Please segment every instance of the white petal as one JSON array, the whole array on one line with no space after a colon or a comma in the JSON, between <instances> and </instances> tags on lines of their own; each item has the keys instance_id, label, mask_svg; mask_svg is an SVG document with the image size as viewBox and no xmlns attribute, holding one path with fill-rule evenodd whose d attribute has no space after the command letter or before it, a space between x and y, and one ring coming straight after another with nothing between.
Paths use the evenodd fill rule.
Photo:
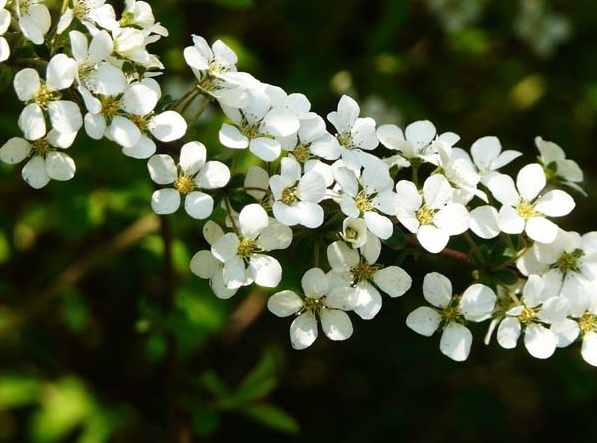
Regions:
<instances>
[{"instance_id":1,"label":"white petal","mask_svg":"<svg viewBox=\"0 0 597 443\"><path fill-rule=\"evenodd\" d=\"M223 229L216 223L211 220L208 220L203 227L202 233L205 239L209 245L213 245L218 239L224 235Z\"/></svg>"},{"instance_id":2,"label":"white petal","mask_svg":"<svg viewBox=\"0 0 597 443\"><path fill-rule=\"evenodd\" d=\"M358 297L357 303L353 310L358 315L365 320L369 320L374 318L380 310L382 306L382 298L378 290L374 286L367 282L361 282L355 287Z\"/></svg>"},{"instance_id":3,"label":"white petal","mask_svg":"<svg viewBox=\"0 0 597 443\"><path fill-rule=\"evenodd\" d=\"M519 202L520 197L512 179L510 176L496 173L490 176L487 185L493 195L498 201L504 205L512 206L516 206Z\"/></svg>"},{"instance_id":4,"label":"white petal","mask_svg":"<svg viewBox=\"0 0 597 443\"><path fill-rule=\"evenodd\" d=\"M353 334L353 327L349 316L343 311L335 309L325 309L320 312L322 328L326 336L330 339L336 341L340 341L348 339Z\"/></svg>"},{"instance_id":5,"label":"white petal","mask_svg":"<svg viewBox=\"0 0 597 443\"><path fill-rule=\"evenodd\" d=\"M301 284L304 292L307 297L313 299L318 299L327 294L329 287L328 279L325 273L319 268L311 268L305 272L301 280Z\"/></svg>"},{"instance_id":6,"label":"white petal","mask_svg":"<svg viewBox=\"0 0 597 443\"><path fill-rule=\"evenodd\" d=\"M310 312L306 312L295 319L290 326L290 337L292 345L294 349L301 350L311 346L316 339L318 334L317 323L314 315Z\"/></svg>"},{"instance_id":7,"label":"white petal","mask_svg":"<svg viewBox=\"0 0 597 443\"><path fill-rule=\"evenodd\" d=\"M19 117L18 124L26 139L33 141L34 140L38 140L46 134L46 125L44 115L42 109L36 103L31 103L24 108Z\"/></svg>"},{"instance_id":8,"label":"white petal","mask_svg":"<svg viewBox=\"0 0 597 443\"><path fill-rule=\"evenodd\" d=\"M156 144L146 135L142 134L134 146L130 147L123 147L122 152L123 154L133 158L140 159L146 159L153 155L156 151Z\"/></svg>"},{"instance_id":9,"label":"white petal","mask_svg":"<svg viewBox=\"0 0 597 443\"><path fill-rule=\"evenodd\" d=\"M404 144L404 136L402 130L398 126L391 124L387 124L378 127L376 133L379 140L383 145L389 149L395 150L399 150L401 145Z\"/></svg>"},{"instance_id":10,"label":"white petal","mask_svg":"<svg viewBox=\"0 0 597 443\"><path fill-rule=\"evenodd\" d=\"M421 207L422 203L422 197L414 183L406 180L400 180L396 185L396 193L398 197L399 207L405 208L410 211L415 211Z\"/></svg>"},{"instance_id":11,"label":"white petal","mask_svg":"<svg viewBox=\"0 0 597 443\"><path fill-rule=\"evenodd\" d=\"M364 219L366 223L369 230L375 235L384 240L390 238L393 232L393 225L390 219L385 216L371 211L369 211L364 214Z\"/></svg>"},{"instance_id":12,"label":"white petal","mask_svg":"<svg viewBox=\"0 0 597 443\"><path fill-rule=\"evenodd\" d=\"M22 177L29 185L35 189L40 189L44 187L49 183L50 179L47 173L46 163L44 158L37 156L29 160L24 167L22 171Z\"/></svg>"},{"instance_id":13,"label":"white petal","mask_svg":"<svg viewBox=\"0 0 597 443\"><path fill-rule=\"evenodd\" d=\"M82 127L83 123L82 115L78 106L75 102L59 100L48 103L48 114L53 128L62 133L67 134L75 133Z\"/></svg>"},{"instance_id":14,"label":"white petal","mask_svg":"<svg viewBox=\"0 0 597 443\"><path fill-rule=\"evenodd\" d=\"M491 161L498 157L501 151L501 144L498 138L493 136L485 136L475 141L471 147L471 153L474 163L480 170L485 171L490 170Z\"/></svg>"},{"instance_id":15,"label":"white petal","mask_svg":"<svg viewBox=\"0 0 597 443\"><path fill-rule=\"evenodd\" d=\"M502 320L498 328L497 335L498 342L504 349L511 349L515 348L519 337L521 332L521 326L520 322L517 318L511 317L507 317Z\"/></svg>"},{"instance_id":16,"label":"white petal","mask_svg":"<svg viewBox=\"0 0 597 443\"><path fill-rule=\"evenodd\" d=\"M463 315L468 319L473 319L470 317L476 317L483 316L491 312L494 308L496 303L497 297L492 289L482 284L473 284L465 290L460 301L460 308Z\"/></svg>"},{"instance_id":17,"label":"white petal","mask_svg":"<svg viewBox=\"0 0 597 443\"><path fill-rule=\"evenodd\" d=\"M268 299L267 306L270 312L279 317L287 317L296 313L303 308L303 301L295 292L288 290L284 290L274 294Z\"/></svg>"},{"instance_id":18,"label":"white petal","mask_svg":"<svg viewBox=\"0 0 597 443\"><path fill-rule=\"evenodd\" d=\"M246 149L249 145L249 141L246 136L243 135L237 127L224 123L221 128L219 132L219 139L221 144L229 148L236 149Z\"/></svg>"},{"instance_id":19,"label":"white petal","mask_svg":"<svg viewBox=\"0 0 597 443\"><path fill-rule=\"evenodd\" d=\"M453 192L452 188L447 180L443 175L435 174L428 178L425 182L423 188L423 193L426 205L433 209L438 209L442 207L451 200Z\"/></svg>"},{"instance_id":20,"label":"white petal","mask_svg":"<svg viewBox=\"0 0 597 443\"><path fill-rule=\"evenodd\" d=\"M63 54L58 54L53 57L50 60L47 67L46 76L46 86L51 91L56 91L68 88L72 85L77 74L77 64L75 60Z\"/></svg>"},{"instance_id":21,"label":"white petal","mask_svg":"<svg viewBox=\"0 0 597 443\"><path fill-rule=\"evenodd\" d=\"M256 284L266 287L276 287L280 282L282 274L282 269L280 263L274 258L270 256L258 254L254 254L250 259L249 270Z\"/></svg>"},{"instance_id":22,"label":"white petal","mask_svg":"<svg viewBox=\"0 0 597 443\"><path fill-rule=\"evenodd\" d=\"M236 255L224 263L223 272L223 281L225 286L229 289L237 289L247 284L250 280L245 264L242 258Z\"/></svg>"},{"instance_id":23,"label":"white petal","mask_svg":"<svg viewBox=\"0 0 597 443\"><path fill-rule=\"evenodd\" d=\"M449 235L458 235L468 230L470 217L468 211L463 205L456 203L451 203L439 210L435 215L433 220L435 225L444 231Z\"/></svg>"},{"instance_id":24,"label":"white petal","mask_svg":"<svg viewBox=\"0 0 597 443\"><path fill-rule=\"evenodd\" d=\"M214 274L214 275L210 280L210 286L213 292L218 298L223 299L228 299L235 295L238 289L231 289L227 288L224 282L223 277L223 271L221 270Z\"/></svg>"},{"instance_id":25,"label":"white petal","mask_svg":"<svg viewBox=\"0 0 597 443\"><path fill-rule=\"evenodd\" d=\"M181 199L178 191L174 189L161 189L154 192L152 196L151 204L153 211L157 214L172 214L179 208Z\"/></svg>"},{"instance_id":26,"label":"white petal","mask_svg":"<svg viewBox=\"0 0 597 443\"><path fill-rule=\"evenodd\" d=\"M149 160L147 164L151 179L156 183L162 185L173 183L177 177L177 168L175 163L171 156L164 154L153 155Z\"/></svg>"},{"instance_id":27,"label":"white petal","mask_svg":"<svg viewBox=\"0 0 597 443\"><path fill-rule=\"evenodd\" d=\"M196 47L186 47L183 52L186 63L193 69L200 71L207 70L209 67L209 62L205 55L200 52Z\"/></svg>"},{"instance_id":28,"label":"white petal","mask_svg":"<svg viewBox=\"0 0 597 443\"><path fill-rule=\"evenodd\" d=\"M185 210L189 216L195 219L206 219L212 214L213 210L214 202L213 198L209 195L202 192L197 191L193 191L186 196L185 201Z\"/></svg>"},{"instance_id":29,"label":"white petal","mask_svg":"<svg viewBox=\"0 0 597 443\"><path fill-rule=\"evenodd\" d=\"M550 357L554 353L557 344L557 340L554 334L548 329L539 325L534 324L527 326L524 339L525 346L530 354L534 357L540 359L545 359Z\"/></svg>"},{"instance_id":30,"label":"white petal","mask_svg":"<svg viewBox=\"0 0 597 443\"><path fill-rule=\"evenodd\" d=\"M251 140L249 144L249 148L251 152L264 161L269 162L276 160L279 156L281 151L281 146L279 141L263 137L258 137L258 138Z\"/></svg>"},{"instance_id":31,"label":"white petal","mask_svg":"<svg viewBox=\"0 0 597 443\"><path fill-rule=\"evenodd\" d=\"M536 163L527 165L520 170L517 176L516 184L521 196L527 201L531 201L534 200L545 186L546 182L545 174L541 165Z\"/></svg>"},{"instance_id":32,"label":"white petal","mask_svg":"<svg viewBox=\"0 0 597 443\"><path fill-rule=\"evenodd\" d=\"M467 359L470 352L472 341L472 335L469 329L459 323L451 322L445 329L442 334L440 342L440 349L443 354L455 361L461 362Z\"/></svg>"},{"instance_id":33,"label":"white petal","mask_svg":"<svg viewBox=\"0 0 597 443\"><path fill-rule=\"evenodd\" d=\"M423 294L425 299L431 304L437 307L442 308L448 305L452 298L452 285L449 279L440 273L432 272L425 275L423 283Z\"/></svg>"},{"instance_id":34,"label":"white petal","mask_svg":"<svg viewBox=\"0 0 597 443\"><path fill-rule=\"evenodd\" d=\"M403 269L397 266L389 266L376 272L373 277L373 280L377 286L391 297L399 297L409 290L412 284L412 279Z\"/></svg>"},{"instance_id":35,"label":"white petal","mask_svg":"<svg viewBox=\"0 0 597 443\"><path fill-rule=\"evenodd\" d=\"M304 226L308 228L313 229L318 227L322 225L324 220L324 212L321 206L316 203L306 202L297 202L294 206L296 211L297 211L299 223Z\"/></svg>"},{"instance_id":36,"label":"white petal","mask_svg":"<svg viewBox=\"0 0 597 443\"><path fill-rule=\"evenodd\" d=\"M132 148L137 144L141 136L141 133L138 127L130 119L118 115L113 118L109 129L111 138L117 143L123 147Z\"/></svg>"},{"instance_id":37,"label":"white petal","mask_svg":"<svg viewBox=\"0 0 597 443\"><path fill-rule=\"evenodd\" d=\"M204 189L215 189L224 187L230 181L230 170L226 165L218 161L209 161L203 165L196 177L195 182L198 187Z\"/></svg>"},{"instance_id":38,"label":"white petal","mask_svg":"<svg viewBox=\"0 0 597 443\"><path fill-rule=\"evenodd\" d=\"M428 251L432 253L438 253L443 250L446 246L449 240L449 235L444 231L433 226L429 225L424 225L419 228L417 235L417 238L423 247Z\"/></svg>"},{"instance_id":39,"label":"white petal","mask_svg":"<svg viewBox=\"0 0 597 443\"><path fill-rule=\"evenodd\" d=\"M136 83L128 87L121 98L122 107L128 113L140 116L145 116L154 110L159 98L159 92L154 88L152 84L142 82L140 83Z\"/></svg>"},{"instance_id":40,"label":"white petal","mask_svg":"<svg viewBox=\"0 0 597 443\"><path fill-rule=\"evenodd\" d=\"M276 220L283 224L287 226L294 226L298 224L300 220L298 212L295 205L289 206L282 203L276 200L272 207L272 211Z\"/></svg>"},{"instance_id":41,"label":"white petal","mask_svg":"<svg viewBox=\"0 0 597 443\"><path fill-rule=\"evenodd\" d=\"M195 175L206 162L206 148L202 143L194 141L185 144L182 146L180 154L180 161L179 161L181 168L186 174L191 176Z\"/></svg>"},{"instance_id":42,"label":"white petal","mask_svg":"<svg viewBox=\"0 0 597 443\"><path fill-rule=\"evenodd\" d=\"M84 122L85 130L89 137L95 140L99 140L103 138L106 132L106 121L103 115L99 114L94 114L88 113L85 115Z\"/></svg>"},{"instance_id":43,"label":"white petal","mask_svg":"<svg viewBox=\"0 0 597 443\"><path fill-rule=\"evenodd\" d=\"M496 170L510 163L514 160L522 155L522 153L517 151L511 150L506 150L500 154L497 158L492 161L490 167L491 170Z\"/></svg>"},{"instance_id":44,"label":"white petal","mask_svg":"<svg viewBox=\"0 0 597 443\"><path fill-rule=\"evenodd\" d=\"M46 159L46 166L48 175L51 179L61 181L68 181L74 177L76 170L75 163L71 157L61 152L54 151L47 154Z\"/></svg>"},{"instance_id":45,"label":"white petal","mask_svg":"<svg viewBox=\"0 0 597 443\"><path fill-rule=\"evenodd\" d=\"M50 28L51 24L51 16L46 6L38 3L39 4L33 4L28 7L26 14L21 15L19 21L19 25L24 35L36 45L41 45L44 41L44 36Z\"/></svg>"},{"instance_id":46,"label":"white petal","mask_svg":"<svg viewBox=\"0 0 597 443\"><path fill-rule=\"evenodd\" d=\"M22 138L18 137L13 137L6 142L0 149L0 161L10 164L15 164L19 163L24 160L28 156L31 151L31 144L26 140Z\"/></svg>"},{"instance_id":47,"label":"white petal","mask_svg":"<svg viewBox=\"0 0 597 443\"><path fill-rule=\"evenodd\" d=\"M509 234L521 234L525 227L525 221L512 206L503 205L500 209L498 216L498 225L501 230L502 231Z\"/></svg>"},{"instance_id":48,"label":"white petal","mask_svg":"<svg viewBox=\"0 0 597 443\"><path fill-rule=\"evenodd\" d=\"M297 196L304 201L316 203L320 202L325 197L326 186L324 178L317 172L312 171L306 173L300 180L297 189Z\"/></svg>"},{"instance_id":49,"label":"white petal","mask_svg":"<svg viewBox=\"0 0 597 443\"><path fill-rule=\"evenodd\" d=\"M220 261L225 262L236 256L238 248L240 242L238 237L233 233L227 233L216 240L211 249L214 256Z\"/></svg>"},{"instance_id":50,"label":"white petal","mask_svg":"<svg viewBox=\"0 0 597 443\"><path fill-rule=\"evenodd\" d=\"M166 111L157 115L151 120L150 129L151 132L154 137L163 142L170 142L179 139L185 135L187 129L187 125L183 117L178 113L174 111Z\"/></svg>"},{"instance_id":51,"label":"white petal","mask_svg":"<svg viewBox=\"0 0 597 443\"><path fill-rule=\"evenodd\" d=\"M349 286L338 284L341 280L330 281L330 284L334 287L326 297L325 301L325 305L329 308L337 309L347 311L354 309L357 304L359 295L355 289ZM331 272L330 274L336 274Z\"/></svg>"},{"instance_id":52,"label":"white petal","mask_svg":"<svg viewBox=\"0 0 597 443\"><path fill-rule=\"evenodd\" d=\"M254 239L264 230L266 229L269 223L269 218L264 208L258 204L251 204L244 207L239 214L240 229L244 236Z\"/></svg>"},{"instance_id":53,"label":"white petal","mask_svg":"<svg viewBox=\"0 0 597 443\"><path fill-rule=\"evenodd\" d=\"M546 323L551 324L556 323L563 320L567 317L568 313L568 300L564 297L551 297L544 302L538 315L539 320Z\"/></svg>"},{"instance_id":54,"label":"white petal","mask_svg":"<svg viewBox=\"0 0 597 443\"><path fill-rule=\"evenodd\" d=\"M6 39L5 38L0 36L0 62L3 62L7 60L10 56L10 48Z\"/></svg>"},{"instance_id":55,"label":"white petal","mask_svg":"<svg viewBox=\"0 0 597 443\"><path fill-rule=\"evenodd\" d=\"M597 333L593 332L589 332L585 334L583 339L581 353L584 360L588 363L593 366L597 366Z\"/></svg>"},{"instance_id":56,"label":"white petal","mask_svg":"<svg viewBox=\"0 0 597 443\"><path fill-rule=\"evenodd\" d=\"M275 136L284 137L294 134L299 130L300 123L298 118L294 112L284 109L272 109L265 117L263 121L269 134L270 133Z\"/></svg>"},{"instance_id":57,"label":"white petal","mask_svg":"<svg viewBox=\"0 0 597 443\"><path fill-rule=\"evenodd\" d=\"M14 88L19 100L25 102L34 99L41 86L41 83L39 75L33 68L26 68L16 73L13 82Z\"/></svg>"},{"instance_id":58,"label":"white petal","mask_svg":"<svg viewBox=\"0 0 597 443\"><path fill-rule=\"evenodd\" d=\"M330 266L334 272L346 272L359 263L359 254L357 250L351 248L344 241L336 241L328 246L327 251L327 257Z\"/></svg>"},{"instance_id":59,"label":"white petal","mask_svg":"<svg viewBox=\"0 0 597 443\"><path fill-rule=\"evenodd\" d=\"M207 250L203 250L197 252L193 257L190 263L190 269L193 273L201 278L208 279L212 278L216 272L221 272L221 263L213 257L211 251Z\"/></svg>"},{"instance_id":60,"label":"white petal","mask_svg":"<svg viewBox=\"0 0 597 443\"><path fill-rule=\"evenodd\" d=\"M127 84L126 78L121 70L107 62L103 62L99 66L95 74L94 91L97 94L109 96L116 96L121 94L125 91Z\"/></svg>"},{"instance_id":61,"label":"white petal","mask_svg":"<svg viewBox=\"0 0 597 443\"><path fill-rule=\"evenodd\" d=\"M470 212L470 229L478 236L484 239L492 239L499 235L500 231L498 224L498 212L494 207L487 205L481 206L474 209Z\"/></svg>"},{"instance_id":62,"label":"white petal","mask_svg":"<svg viewBox=\"0 0 597 443\"><path fill-rule=\"evenodd\" d=\"M558 230L558 226L545 218L541 217L534 217L527 221L525 230L529 237L534 240L538 242L547 244L553 242L557 236Z\"/></svg>"},{"instance_id":63,"label":"white petal","mask_svg":"<svg viewBox=\"0 0 597 443\"><path fill-rule=\"evenodd\" d=\"M432 336L439 326L441 321L441 315L435 310L427 306L423 306L416 309L409 314L406 320L406 323L408 327L419 334L429 337Z\"/></svg>"},{"instance_id":64,"label":"white petal","mask_svg":"<svg viewBox=\"0 0 597 443\"><path fill-rule=\"evenodd\" d=\"M415 122L408 125L405 131L405 135L407 140L411 143L419 150L428 145L434 138L436 134L436 127L429 121L425 120Z\"/></svg>"},{"instance_id":65,"label":"white petal","mask_svg":"<svg viewBox=\"0 0 597 443\"><path fill-rule=\"evenodd\" d=\"M292 241L293 234L292 229L279 223L270 222L269 226L261 232L256 242L259 247L265 251L270 251L280 249L285 249L289 247Z\"/></svg>"},{"instance_id":66,"label":"white petal","mask_svg":"<svg viewBox=\"0 0 597 443\"><path fill-rule=\"evenodd\" d=\"M552 217L558 217L567 215L574 209L575 203L572 197L566 192L559 190L552 190L540 198L534 208L539 212Z\"/></svg>"}]
</instances>

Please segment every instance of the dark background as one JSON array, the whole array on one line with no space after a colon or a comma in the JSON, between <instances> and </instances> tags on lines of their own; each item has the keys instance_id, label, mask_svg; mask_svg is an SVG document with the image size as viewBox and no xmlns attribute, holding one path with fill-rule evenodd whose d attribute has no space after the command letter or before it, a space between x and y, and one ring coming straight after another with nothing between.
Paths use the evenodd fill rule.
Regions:
<instances>
[{"instance_id":1,"label":"dark background","mask_svg":"<svg viewBox=\"0 0 597 443\"><path fill-rule=\"evenodd\" d=\"M200 225L180 213L172 216L175 305L165 299L164 250L158 225L148 212L152 189L144 162L122 156L115 144L92 142L82 135L70 151L78 166L76 178L68 183L53 182L43 191L33 191L20 178L20 168L0 164L0 442L93 442L283 441L534 442L560 438L584 442L597 432L597 370L581 361L578 345L559 351L548 361L533 360L522 346L512 351L482 344L486 324L474 327L475 342L468 362L454 364L438 351L438 337L424 338L405 328L405 316L421 303L420 284L429 269L447 273L459 290L465 286L470 272L442 258L409 258L403 265L413 276L415 287L399 300L384 299L383 311L370 323L354 317L355 335L346 342L334 343L321 336L313 347L301 352L291 350L288 337L289 319L278 319L263 310L265 294L243 291L227 302L216 299L204 283L187 271L191 255L204 247ZM535 158L534 136L557 142L585 169L588 199L575 194L578 207L561 225L582 232L594 229L597 99L597 2L590 0L536 2L463 0L428 1L316 0L288 1L231 0L197 1L160 0L152 2L156 16L170 31L171 37L153 46L169 69L161 81L167 92L185 91L193 77L181 57L192 33L228 42L240 55L239 68L288 91L305 93L321 116L334 109L340 95L347 92L360 102L364 114L403 126L422 117L433 121L440 132L451 130L463 137L459 145L466 148L481 135L497 135L506 149L518 149L526 155L506 170L513 172ZM222 117L213 106L192 133L216 156L223 155L216 139ZM16 135L19 105L10 87L1 94L0 141ZM556 27L544 13L534 19L522 4L544 3L547 13L562 16L569 34L544 54L539 49ZM296 287L301 270L289 261L283 285ZM526 36L517 31L525 18L529 24Z\"/></svg>"}]
</instances>

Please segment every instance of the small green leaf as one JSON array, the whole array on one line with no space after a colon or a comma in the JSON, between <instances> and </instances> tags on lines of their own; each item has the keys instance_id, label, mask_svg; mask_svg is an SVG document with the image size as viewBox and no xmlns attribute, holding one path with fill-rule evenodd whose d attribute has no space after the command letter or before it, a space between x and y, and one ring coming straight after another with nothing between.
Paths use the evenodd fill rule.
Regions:
<instances>
[{"instance_id":1,"label":"small green leaf","mask_svg":"<svg viewBox=\"0 0 597 443\"><path fill-rule=\"evenodd\" d=\"M273 390L277 385L277 381L274 376L276 368L276 362L272 354L266 352L256 367L250 372L246 376L237 388L235 397L238 402L246 401L261 397Z\"/></svg>"},{"instance_id":2,"label":"small green leaf","mask_svg":"<svg viewBox=\"0 0 597 443\"><path fill-rule=\"evenodd\" d=\"M207 437L213 435L218 429L220 425L220 418L218 412L203 405L197 405L193 411L192 418L194 428L198 435Z\"/></svg>"},{"instance_id":3,"label":"small green leaf","mask_svg":"<svg viewBox=\"0 0 597 443\"><path fill-rule=\"evenodd\" d=\"M228 397L230 393L229 389L219 376L212 370L208 370L201 374L199 381L200 381L201 385L215 396L220 399Z\"/></svg>"},{"instance_id":4,"label":"small green leaf","mask_svg":"<svg viewBox=\"0 0 597 443\"><path fill-rule=\"evenodd\" d=\"M299 431L299 426L295 419L279 408L273 405L267 404L257 404L243 409L242 412L249 418L268 427L285 433L294 434Z\"/></svg>"}]
</instances>

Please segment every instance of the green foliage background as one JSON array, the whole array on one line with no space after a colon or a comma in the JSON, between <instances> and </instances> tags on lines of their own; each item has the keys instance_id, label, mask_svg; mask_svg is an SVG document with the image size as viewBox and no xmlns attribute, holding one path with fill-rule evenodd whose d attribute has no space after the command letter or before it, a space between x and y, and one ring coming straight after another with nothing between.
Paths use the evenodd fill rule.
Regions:
<instances>
[{"instance_id":1,"label":"green foliage background","mask_svg":"<svg viewBox=\"0 0 597 443\"><path fill-rule=\"evenodd\" d=\"M512 351L482 345L483 328L477 328L470 360L460 365L440 355L437 338L427 339L408 331L403 320L420 303L422 275L430 269L443 271L463 288L470 272L440 258L409 258L403 266L414 275L415 287L400 300L385 299L381 313L371 323L355 319L355 335L345 343L334 343L322 338L306 352L292 351L288 338L289 322L263 312L264 294L241 292L229 301L216 300L204 283L190 274L187 266L194 252L205 247L199 225L181 214L172 217L177 294L172 310L164 299L163 244L151 218L145 220L148 233L125 249L115 248L124 231L148 213L151 186L144 163L122 156L115 145L90 141L81 135L71 152L78 166L76 178L68 183L53 182L43 191L33 191L20 178L20 169L0 164L0 442L118 442L259 441L362 442L366 441L459 442L545 441L561 436L575 442L597 432L597 370L581 361L578 346L558 352L547 362L533 360L522 347ZM522 150L528 163L536 156L532 139L537 135L557 142L585 169L590 198L577 197L578 207L563 227L584 232L596 228L594 221L597 109L597 1L586 0L546 2L551 9L569 18L572 35L548 58L538 56L513 31L520 8L519 0L479 1L483 9L476 21L457 31L447 31L428 2L417 0L221 0L201 1L161 0L152 2L156 16L172 33L155 46L168 68L163 86L174 95L190 85L191 73L184 65L181 48L190 44L191 33L227 41L240 55L239 67L260 79L307 95L320 115L332 110L342 92L356 97L379 122L405 123L426 117L442 131L451 130L461 134L463 148L482 135L499 135L505 149ZM1 93L0 142L16 135L19 105L10 87ZM213 108L192 132L215 155L222 155L216 136L223 117ZM300 268L288 267L283 285L297 287ZM466 2L450 1L457 9Z\"/></svg>"}]
</instances>

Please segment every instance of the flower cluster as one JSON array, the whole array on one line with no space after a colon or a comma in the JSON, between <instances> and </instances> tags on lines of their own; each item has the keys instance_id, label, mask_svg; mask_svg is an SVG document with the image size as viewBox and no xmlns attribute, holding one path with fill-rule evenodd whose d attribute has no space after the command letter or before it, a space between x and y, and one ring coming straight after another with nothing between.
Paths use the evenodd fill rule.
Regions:
<instances>
[{"instance_id":1,"label":"flower cluster","mask_svg":"<svg viewBox=\"0 0 597 443\"><path fill-rule=\"evenodd\" d=\"M439 132L429 120L415 121L403 129L389 123L378 127L374 119L362 116L358 102L344 95L326 120L312 111L308 97L262 82L236 68L237 55L219 39L211 47L203 37L193 36L193 45L184 49L184 58L195 76L192 87L177 103L158 112L162 92L155 78L163 68L158 58L148 52L147 46L167 34L145 2L128 0L121 18L102 0L72 0L63 11L55 30L48 37L52 53L43 73L29 67L18 72L13 82L18 98L26 104L18 122L24 136L11 139L0 149L0 160L13 164L27 160L22 175L33 188L43 188L50 180L70 180L75 174L75 162L63 151L72 145L81 127L94 139L108 138L121 146L124 155L147 160L148 174L158 187L150 198L152 211L162 216L175 213L183 202L187 215L201 222L207 247L193 255L190 271L208 282L216 297L228 299L244 287L255 285L277 291L268 299L267 308L278 317L295 317L290 326L291 343L296 350L311 347L318 335L318 321L328 339L346 340L354 333L350 312L367 321L379 314L384 294L396 299L411 290L412 279L403 268L414 249L455 259L471 267L473 280L462 292L454 293L450 279L433 271L424 277L422 293L429 306L420 307L407 316L406 326L426 337L441 329L440 351L455 361L467 359L472 343L471 323L489 322L488 341L497 327L497 342L504 348L514 348L522 332L530 355L546 359L557 349L581 339L583 359L597 367L597 233L579 234L562 230L555 222L575 209L574 198L560 186L581 192L582 171L556 144L537 137L538 161L521 167L514 178L504 172L522 153L504 149L494 136L481 137L465 150L455 132ZM227 154L212 160L202 142L183 139L188 125L183 116L193 123L212 100L218 103L228 120L220 127L219 140ZM28 1L29 20L21 9L19 25L24 35L36 44L48 33L40 11L45 8L40 2ZM302 291L285 289L283 263L300 269ZM199 99L204 103L191 119L187 113ZM458 244L461 237L467 244L465 252L447 248ZM301 249L299 258L285 253ZM239 163L252 165L247 169L239 170Z\"/></svg>"}]
</instances>

